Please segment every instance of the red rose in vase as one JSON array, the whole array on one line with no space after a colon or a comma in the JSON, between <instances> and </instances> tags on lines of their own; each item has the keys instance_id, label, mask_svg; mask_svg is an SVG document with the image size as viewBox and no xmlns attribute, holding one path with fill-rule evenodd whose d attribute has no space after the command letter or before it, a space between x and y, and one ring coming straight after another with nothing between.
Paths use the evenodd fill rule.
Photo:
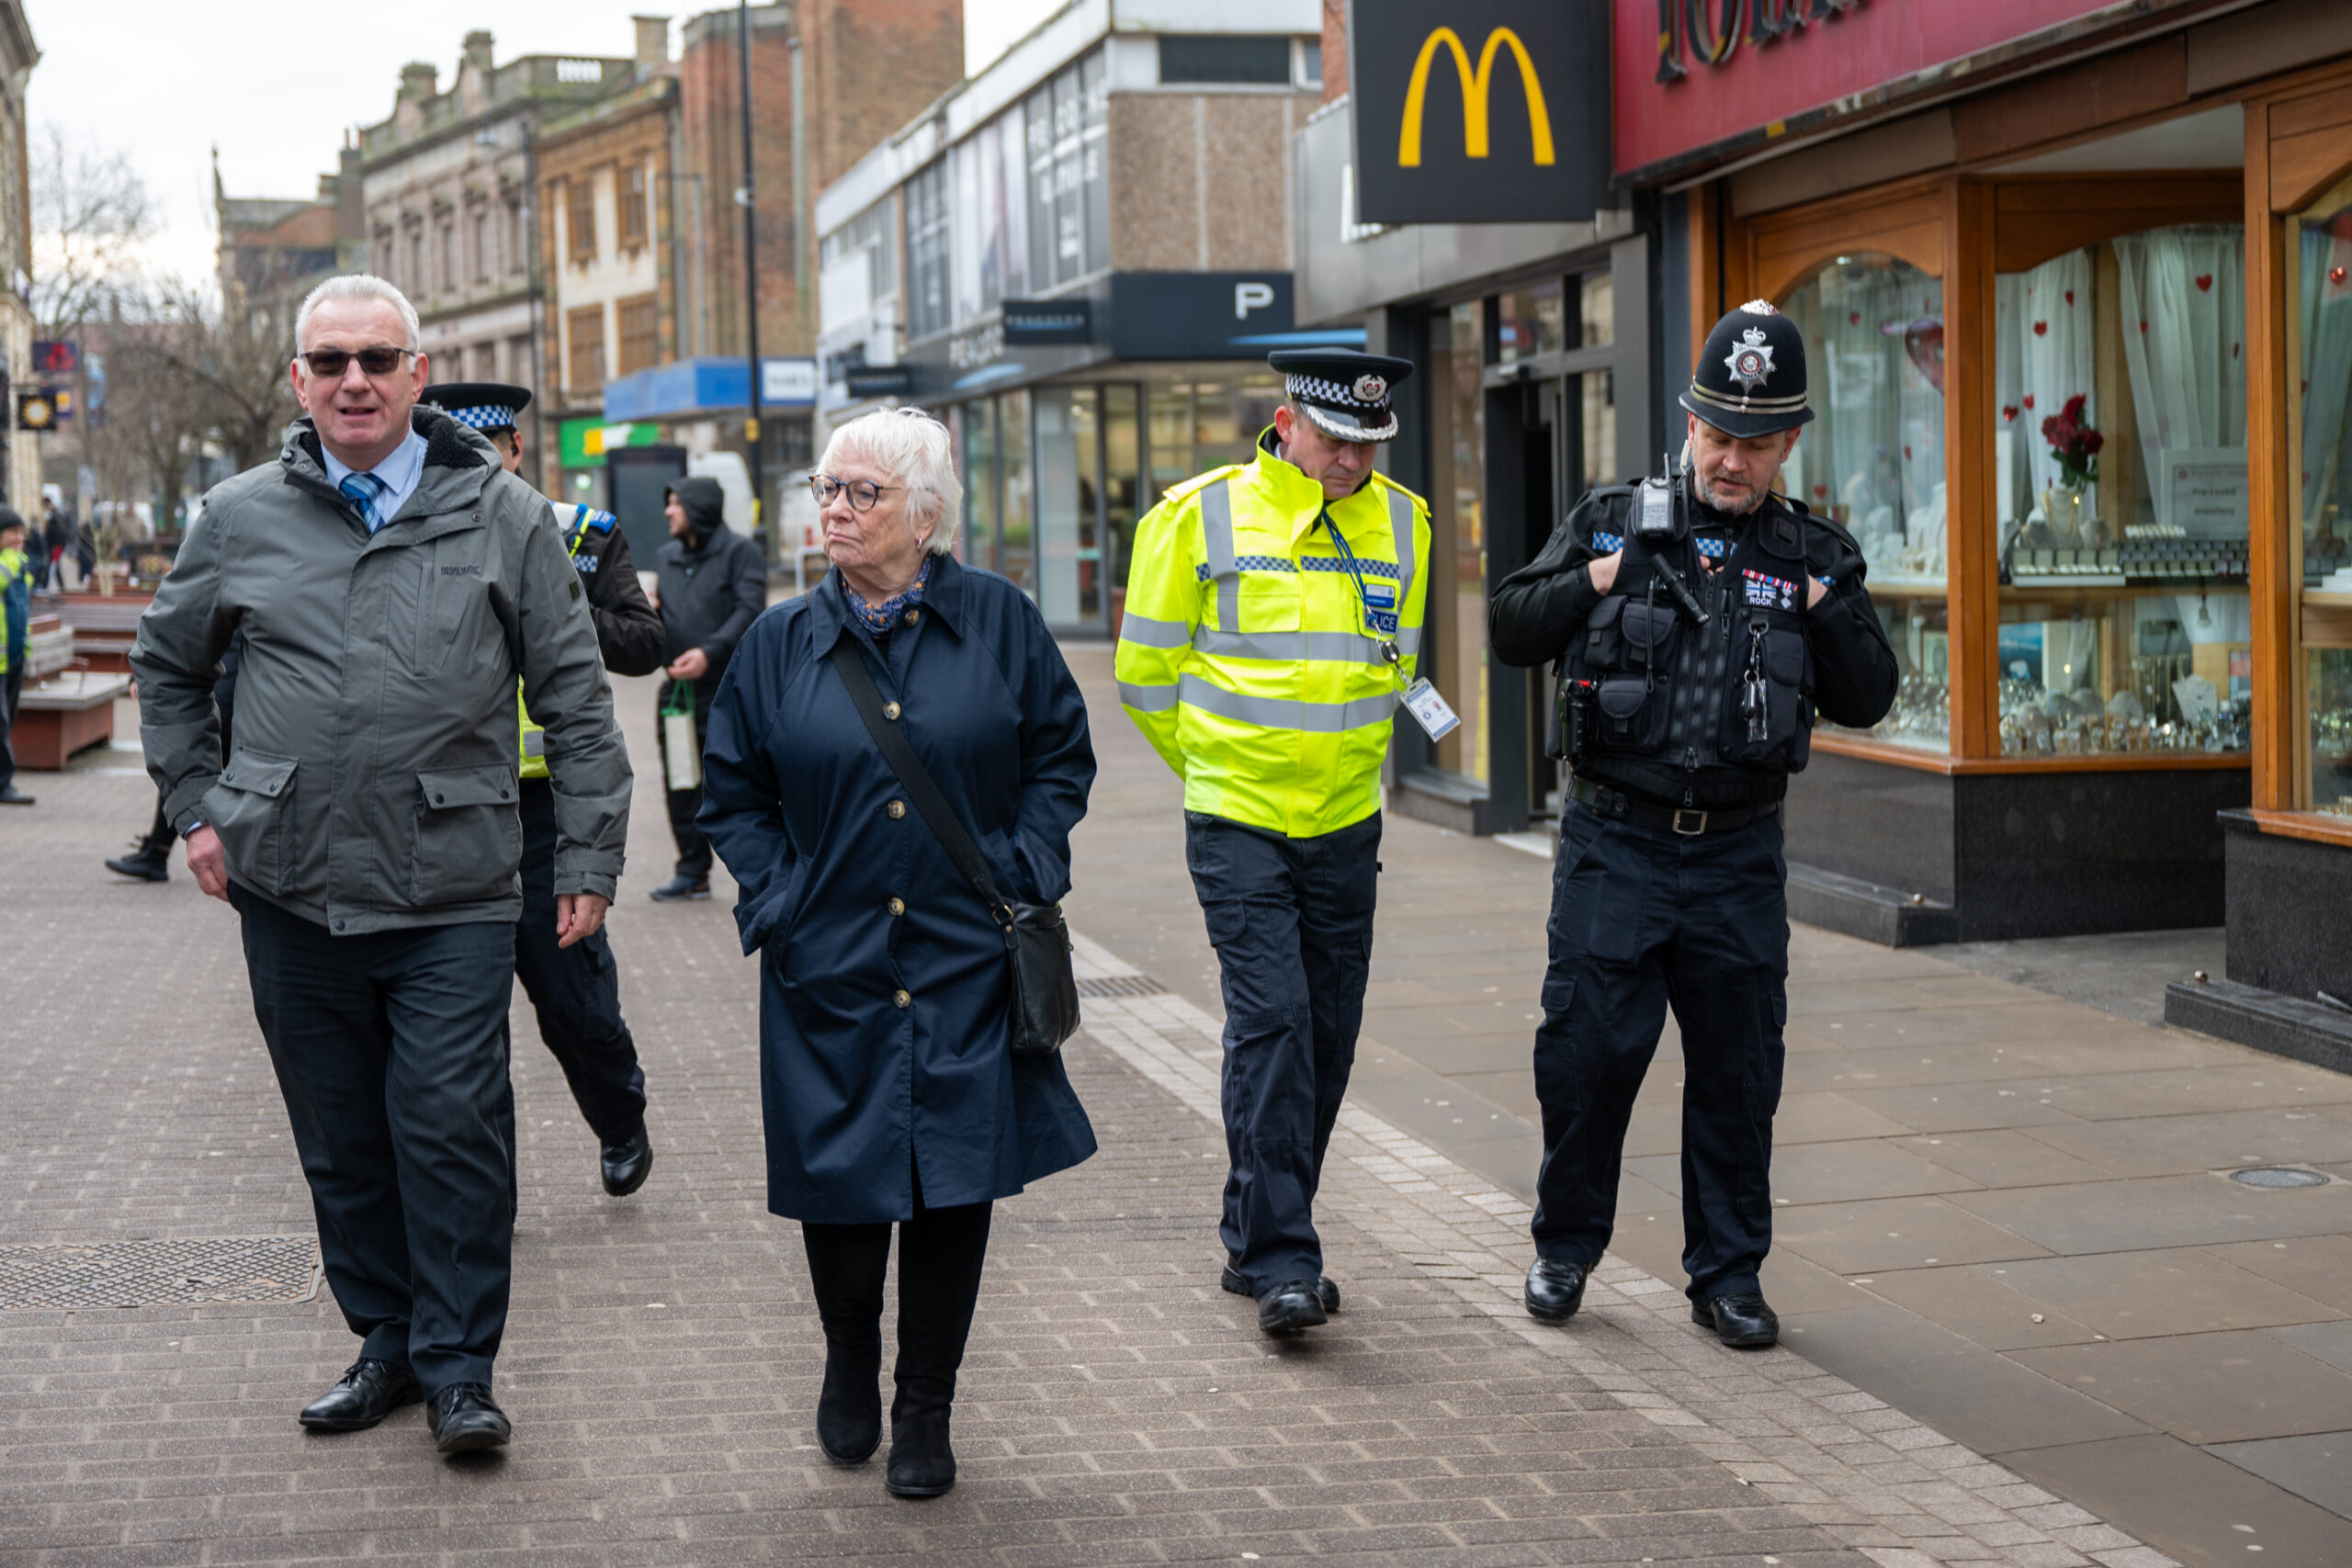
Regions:
<instances>
[{"instance_id":1,"label":"red rose in vase","mask_svg":"<svg viewBox=\"0 0 2352 1568\"><path fill-rule=\"evenodd\" d=\"M2041 432L2060 468L2062 482L2070 489L2080 490L2098 480L2098 456L2104 446L2104 434L2086 423L2086 395L2077 394L2068 400L2060 412L2043 419Z\"/></svg>"}]
</instances>

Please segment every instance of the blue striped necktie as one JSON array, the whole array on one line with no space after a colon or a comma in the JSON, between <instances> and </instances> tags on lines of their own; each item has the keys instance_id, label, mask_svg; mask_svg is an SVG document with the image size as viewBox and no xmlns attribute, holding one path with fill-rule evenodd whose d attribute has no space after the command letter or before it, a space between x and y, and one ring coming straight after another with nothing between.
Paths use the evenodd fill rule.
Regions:
<instances>
[{"instance_id":1,"label":"blue striped necktie","mask_svg":"<svg viewBox=\"0 0 2352 1568\"><path fill-rule=\"evenodd\" d=\"M355 503L371 536L382 526L385 521L378 510L377 501L389 486L373 473L353 472L343 479L337 489Z\"/></svg>"}]
</instances>

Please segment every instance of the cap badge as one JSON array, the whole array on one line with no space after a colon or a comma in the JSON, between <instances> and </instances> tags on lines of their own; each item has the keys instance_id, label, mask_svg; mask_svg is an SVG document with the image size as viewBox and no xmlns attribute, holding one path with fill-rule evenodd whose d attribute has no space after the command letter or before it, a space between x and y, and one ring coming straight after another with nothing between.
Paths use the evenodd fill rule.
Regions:
<instances>
[{"instance_id":1,"label":"cap badge","mask_svg":"<svg viewBox=\"0 0 2352 1568\"><path fill-rule=\"evenodd\" d=\"M1389 383L1383 378L1370 373L1357 377L1351 389L1357 401L1367 404L1376 404L1386 396Z\"/></svg>"},{"instance_id":2,"label":"cap badge","mask_svg":"<svg viewBox=\"0 0 2352 1568\"><path fill-rule=\"evenodd\" d=\"M1733 379L1738 381L1746 391L1751 392L1767 382L1774 368L1772 346L1767 342L1765 332L1758 328L1748 328L1740 334L1741 339L1724 361Z\"/></svg>"}]
</instances>

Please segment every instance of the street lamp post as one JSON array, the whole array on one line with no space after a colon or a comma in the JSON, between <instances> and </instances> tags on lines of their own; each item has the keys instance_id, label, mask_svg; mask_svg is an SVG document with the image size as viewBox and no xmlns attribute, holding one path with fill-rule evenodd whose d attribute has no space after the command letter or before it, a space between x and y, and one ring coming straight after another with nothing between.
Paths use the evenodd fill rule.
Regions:
<instances>
[{"instance_id":1,"label":"street lamp post","mask_svg":"<svg viewBox=\"0 0 2352 1568\"><path fill-rule=\"evenodd\" d=\"M738 15L741 117L742 183L736 196L743 209L749 366L748 387L749 400L745 431L752 482L755 531L763 522L764 482L761 423L763 382L759 333L752 88L750 0L739 0ZM771 561L777 559L777 541L771 532L766 549Z\"/></svg>"}]
</instances>

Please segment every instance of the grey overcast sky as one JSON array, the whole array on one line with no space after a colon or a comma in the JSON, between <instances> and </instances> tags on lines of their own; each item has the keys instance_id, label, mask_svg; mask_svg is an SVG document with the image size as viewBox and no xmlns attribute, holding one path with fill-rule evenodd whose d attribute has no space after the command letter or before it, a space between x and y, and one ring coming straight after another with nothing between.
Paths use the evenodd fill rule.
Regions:
<instances>
[{"instance_id":1,"label":"grey overcast sky","mask_svg":"<svg viewBox=\"0 0 2352 1568\"><path fill-rule=\"evenodd\" d=\"M152 249L155 265L193 276L211 270L210 154L217 144L223 181L232 196L300 197L314 191L318 174L332 169L346 126L380 120L390 112L402 62L431 60L450 81L466 31L485 27L495 32L497 60L535 52L627 55L632 51L631 12L659 14L667 7L651 0L402 0L384 5L332 6L296 0L25 0L40 58L28 90L31 125L56 124L80 144L129 152L159 203L164 227ZM967 70L979 68L1057 7L1061 0L965 0ZM699 0L672 11L677 22L713 6Z\"/></svg>"}]
</instances>

